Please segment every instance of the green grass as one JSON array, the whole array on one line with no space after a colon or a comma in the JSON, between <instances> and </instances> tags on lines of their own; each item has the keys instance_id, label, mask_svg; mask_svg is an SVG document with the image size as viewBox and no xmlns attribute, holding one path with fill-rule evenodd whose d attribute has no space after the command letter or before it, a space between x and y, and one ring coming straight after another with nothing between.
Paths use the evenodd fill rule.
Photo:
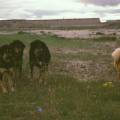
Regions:
<instances>
[{"instance_id":1,"label":"green grass","mask_svg":"<svg viewBox=\"0 0 120 120\"><path fill-rule=\"evenodd\" d=\"M94 41L103 42L107 42L116 41L117 40L116 36L104 36L96 38L95 37Z\"/></svg>"},{"instance_id":2,"label":"green grass","mask_svg":"<svg viewBox=\"0 0 120 120\"><path fill-rule=\"evenodd\" d=\"M29 74L29 69L28 65L24 67L23 75L22 80L17 80L17 84L16 91L13 93L4 94L0 93L0 120L120 120L120 86L119 82L115 81L115 75L116 75L111 66L111 60L109 54L111 49L104 46L105 42L100 42L93 40L68 39L62 38L56 36L48 35L41 35L41 36L33 34L25 33L20 33L12 35L0 35L0 44L10 43L12 41L16 39L21 39L28 47L30 42L36 39L40 39L45 42L48 46L50 48L80 49L84 49L101 50L101 48L109 51L108 55L103 55L99 54L97 55L90 52L82 52L73 54L73 53L66 54L62 53L56 54L58 53L52 53L52 59L51 64L53 64L52 69L51 67L48 74L46 77L46 83L44 86L43 84L39 85L34 83L30 81ZM80 81L74 77L75 73L73 70L72 74L64 72L64 65L62 65L61 60L65 65L64 61L75 60L89 61L90 60L100 65L98 68L105 64L108 68L106 71L97 69L98 73L97 75L98 79L91 79L91 81ZM109 81L113 79L113 87L108 87L110 86L104 87L103 85L105 81ZM93 71L92 75L95 76L95 74ZM56 71L56 67L59 69ZM42 110L40 113L39 109ZM115 40L111 42L116 42ZM63 70L61 73L61 68Z\"/></svg>"},{"instance_id":3,"label":"green grass","mask_svg":"<svg viewBox=\"0 0 120 120\"><path fill-rule=\"evenodd\" d=\"M4 44L12 42L14 40L18 40L19 39L25 43L29 43L31 41L35 39L35 35L33 39L33 35L26 33L25 34L21 34L7 35L0 35L0 44Z\"/></svg>"},{"instance_id":4,"label":"green grass","mask_svg":"<svg viewBox=\"0 0 120 120\"><path fill-rule=\"evenodd\" d=\"M44 86L37 86L36 88L34 84L29 82L30 81L22 81L18 84L18 88L16 92L0 96L0 119L3 120L16 120L23 119L23 120L27 119L32 120L36 119L51 120L56 119L61 120L77 120L81 119L86 120L115 120L113 119L118 120L120 119L119 113L120 109L120 95L119 91L120 89L120 85L115 82L113 83L115 87L103 87L103 82L80 82L67 75L52 74L54 75L48 75L47 84ZM37 110L39 107L43 109L42 113L37 111Z\"/></svg>"},{"instance_id":5,"label":"green grass","mask_svg":"<svg viewBox=\"0 0 120 120\"><path fill-rule=\"evenodd\" d=\"M113 37L103 37L97 38L93 40L88 39L84 40L78 38L77 40L77 38L73 39L63 38L64 37L59 37L52 35L37 35L23 32L21 35L21 32L18 32L18 34L10 35L0 35L0 44L7 43L8 43L14 40L19 39L25 43L27 45L32 41L36 39L39 39L43 41L51 47L64 48L86 48L84 49L92 48L96 48L96 46L100 46L99 45L98 41L103 41L101 42L108 41L113 41L117 40L114 38L113 40ZM94 45L93 43L94 41Z\"/></svg>"},{"instance_id":6,"label":"green grass","mask_svg":"<svg viewBox=\"0 0 120 120\"><path fill-rule=\"evenodd\" d=\"M87 43L87 45L85 41L78 41L72 40L67 39L54 36L48 35L41 35L41 36L33 34L25 33L21 34L17 33L19 34L9 35L0 35L0 42L1 44L6 43L8 43L14 40L19 39L25 43L26 44L28 44L32 41L36 39L39 39L47 43L48 45L56 47L71 48L77 48L88 47L88 48L93 44L90 42ZM67 41L69 40L69 42Z\"/></svg>"},{"instance_id":7,"label":"green grass","mask_svg":"<svg viewBox=\"0 0 120 120\"><path fill-rule=\"evenodd\" d=\"M87 45L86 42L86 40L83 40L69 39L61 37L54 36L50 35L45 35L47 36L43 36L37 37L47 43L48 45L53 46L59 48L91 48L93 46L91 42L92 41L87 41Z\"/></svg>"}]
</instances>

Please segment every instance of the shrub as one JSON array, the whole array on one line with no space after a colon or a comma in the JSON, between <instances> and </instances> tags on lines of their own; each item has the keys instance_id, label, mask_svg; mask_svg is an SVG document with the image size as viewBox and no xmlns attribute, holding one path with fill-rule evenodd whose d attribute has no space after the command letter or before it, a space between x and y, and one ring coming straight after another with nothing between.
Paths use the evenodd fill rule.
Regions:
<instances>
[{"instance_id":1,"label":"shrub","mask_svg":"<svg viewBox=\"0 0 120 120\"><path fill-rule=\"evenodd\" d=\"M104 33L100 32L96 32L96 35L104 35Z\"/></svg>"},{"instance_id":2,"label":"shrub","mask_svg":"<svg viewBox=\"0 0 120 120\"><path fill-rule=\"evenodd\" d=\"M18 34L26 34L26 32L22 31L18 31Z\"/></svg>"}]
</instances>

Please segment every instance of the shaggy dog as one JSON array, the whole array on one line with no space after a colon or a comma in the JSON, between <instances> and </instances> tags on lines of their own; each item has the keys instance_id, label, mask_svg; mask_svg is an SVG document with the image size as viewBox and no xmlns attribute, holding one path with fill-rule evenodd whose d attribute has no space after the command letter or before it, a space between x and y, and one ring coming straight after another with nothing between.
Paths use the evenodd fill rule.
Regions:
<instances>
[{"instance_id":1,"label":"shaggy dog","mask_svg":"<svg viewBox=\"0 0 120 120\"><path fill-rule=\"evenodd\" d=\"M51 59L51 56L48 48L45 43L39 40L34 40L36 41L31 42L30 46L29 55L29 61L31 72L31 78L33 79L34 66L35 68L36 66L39 70L39 78L37 79L41 80L43 76L43 75L48 68L49 63Z\"/></svg>"},{"instance_id":2,"label":"shaggy dog","mask_svg":"<svg viewBox=\"0 0 120 120\"><path fill-rule=\"evenodd\" d=\"M17 76L18 79L18 77L20 78L21 77L22 69L22 65L23 59L22 61L23 55L23 51L25 47L25 46L21 41L17 40L13 41L11 44L7 45L4 45L0 47L0 85L2 89L3 92L7 92L9 88L12 91L14 91L14 88L16 83L15 80Z\"/></svg>"},{"instance_id":3,"label":"shaggy dog","mask_svg":"<svg viewBox=\"0 0 120 120\"><path fill-rule=\"evenodd\" d=\"M2 92L6 93L8 90L9 88L10 91L14 91L13 78L13 68L12 70L13 66L13 61L12 63L13 59L13 55L12 52L13 54L11 47L8 45L4 45L0 47L0 84L2 91Z\"/></svg>"},{"instance_id":4,"label":"shaggy dog","mask_svg":"<svg viewBox=\"0 0 120 120\"><path fill-rule=\"evenodd\" d=\"M120 80L120 48L115 49L112 53L112 55L114 62L114 66L116 69L118 73L119 78Z\"/></svg>"},{"instance_id":5,"label":"shaggy dog","mask_svg":"<svg viewBox=\"0 0 120 120\"><path fill-rule=\"evenodd\" d=\"M14 66L15 74L17 78L21 78L22 73L22 69L23 57L23 53L25 46L20 40L17 40L13 41L10 45L12 49L13 53L11 54L15 55L13 57L14 61L13 59Z\"/></svg>"}]
</instances>

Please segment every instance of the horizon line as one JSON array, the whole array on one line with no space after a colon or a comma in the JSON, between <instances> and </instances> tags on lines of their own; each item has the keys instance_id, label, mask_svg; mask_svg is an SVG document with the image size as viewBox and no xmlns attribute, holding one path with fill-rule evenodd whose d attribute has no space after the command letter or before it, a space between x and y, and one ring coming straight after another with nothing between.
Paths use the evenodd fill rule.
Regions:
<instances>
[{"instance_id":1,"label":"horizon line","mask_svg":"<svg viewBox=\"0 0 120 120\"><path fill-rule=\"evenodd\" d=\"M44 20L48 21L46 20L77 20L82 19L80 20L89 19L99 19L100 22L115 21L119 21L120 19L110 19L103 21L99 18L97 17L93 17L95 18L55 18L41 19L34 19L30 18L26 19L28 18L24 19L17 18L13 19L0 19L0 21L4 20L2 21L7 20L5 21L10 20L12 20L10 21L14 20L18 21L16 20L21 21L19 20L23 21L21 20L25 21L29 20L33 21L42 20L40 21Z\"/></svg>"}]
</instances>

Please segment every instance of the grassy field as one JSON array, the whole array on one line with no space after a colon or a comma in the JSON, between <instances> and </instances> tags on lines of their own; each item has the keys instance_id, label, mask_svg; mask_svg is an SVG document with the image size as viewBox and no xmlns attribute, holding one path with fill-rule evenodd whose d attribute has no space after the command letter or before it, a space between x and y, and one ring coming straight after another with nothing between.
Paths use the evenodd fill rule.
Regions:
<instances>
[{"instance_id":1,"label":"grassy field","mask_svg":"<svg viewBox=\"0 0 120 120\"><path fill-rule=\"evenodd\" d=\"M66 39L51 35L43 35L39 36L34 34L23 33L19 34L7 35L0 35L0 45L8 43L16 39L19 39L25 43L26 47L25 51L23 71L23 75L21 80L17 80L17 87L15 92L6 94L0 94L0 120L120 120L120 83L117 78L116 73L114 69L112 64L111 53L117 46L119 42L119 39L110 40L106 40L94 39L88 39L84 40L80 39ZM52 58L48 73L46 76L46 85L41 85L43 84L38 85L30 81L29 72L28 57L29 43L35 39L39 39L45 42L48 46L51 52Z\"/></svg>"}]
</instances>

